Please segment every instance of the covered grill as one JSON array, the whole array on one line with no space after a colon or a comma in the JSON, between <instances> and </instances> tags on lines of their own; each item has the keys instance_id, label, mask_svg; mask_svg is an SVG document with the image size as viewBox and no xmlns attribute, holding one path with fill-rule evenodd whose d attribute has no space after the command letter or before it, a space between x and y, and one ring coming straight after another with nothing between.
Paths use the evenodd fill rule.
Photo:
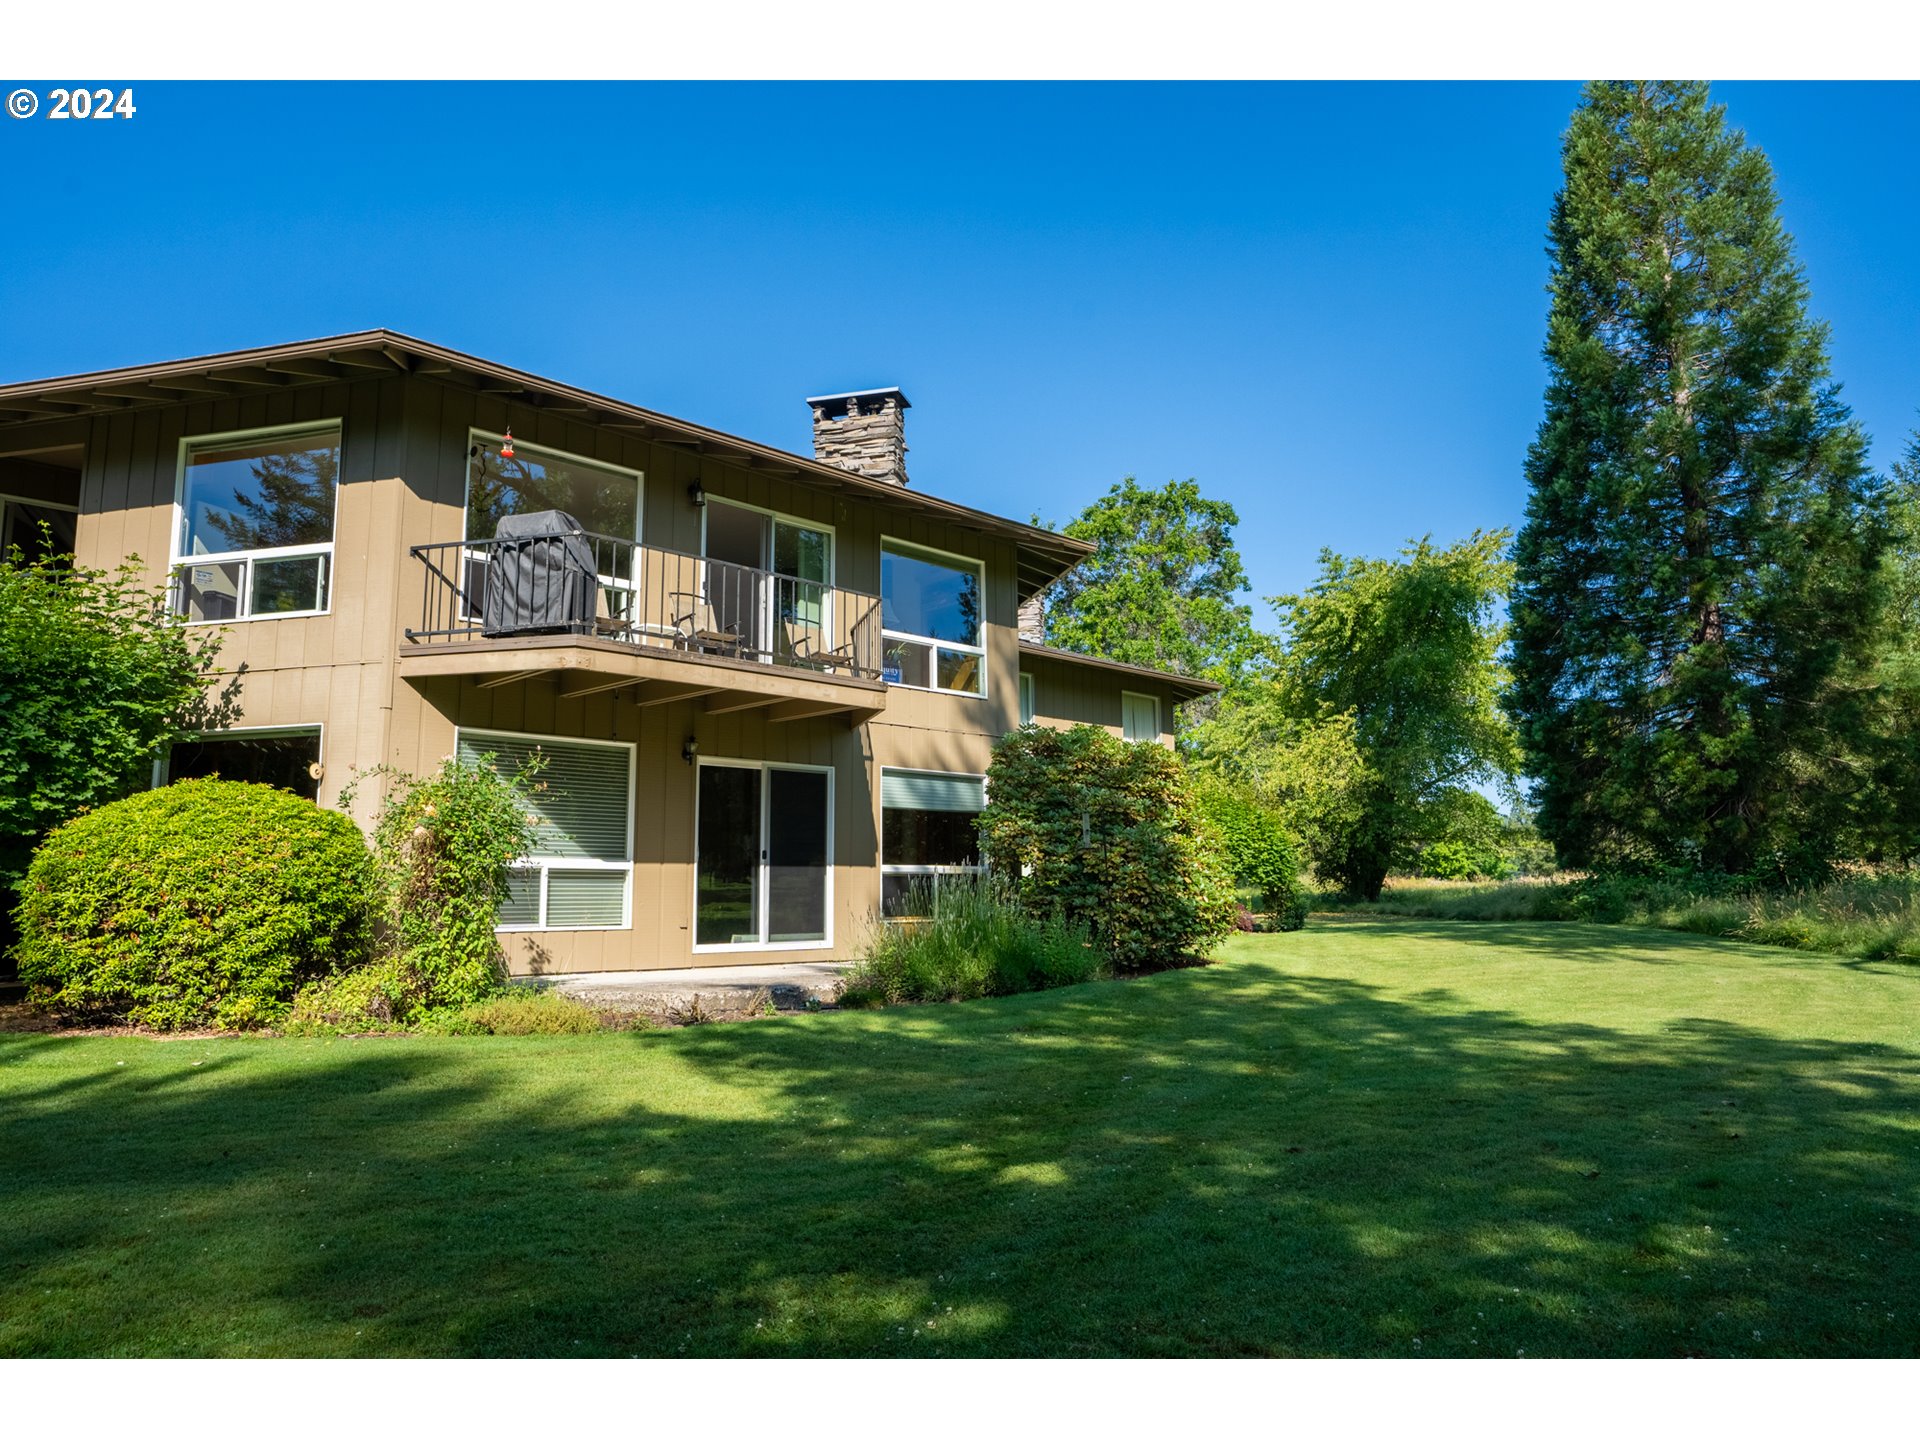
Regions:
<instances>
[{"instance_id":1,"label":"covered grill","mask_svg":"<svg viewBox=\"0 0 1920 1440\"><path fill-rule=\"evenodd\" d=\"M594 621L597 583L594 552L576 518L564 512L550 510L503 517L496 527L495 544L489 547L482 580L482 633L489 638L538 633L591 632Z\"/></svg>"}]
</instances>

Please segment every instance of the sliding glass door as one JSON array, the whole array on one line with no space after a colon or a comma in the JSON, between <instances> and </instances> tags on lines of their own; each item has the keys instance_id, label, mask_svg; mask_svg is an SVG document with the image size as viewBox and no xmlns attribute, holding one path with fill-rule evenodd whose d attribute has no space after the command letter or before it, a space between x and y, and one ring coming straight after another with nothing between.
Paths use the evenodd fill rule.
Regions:
<instances>
[{"instance_id":1,"label":"sliding glass door","mask_svg":"<svg viewBox=\"0 0 1920 1440\"><path fill-rule=\"evenodd\" d=\"M711 498L706 505L705 554L709 560L724 562L708 576L709 600L724 625L742 638L743 649L767 659L785 659L796 650L831 650L831 622L828 613L829 588L832 582L832 530Z\"/></svg>"},{"instance_id":2,"label":"sliding glass door","mask_svg":"<svg viewBox=\"0 0 1920 1440\"><path fill-rule=\"evenodd\" d=\"M696 948L824 945L829 939L829 921L832 776L824 769L702 760L699 767L696 824Z\"/></svg>"}]
</instances>

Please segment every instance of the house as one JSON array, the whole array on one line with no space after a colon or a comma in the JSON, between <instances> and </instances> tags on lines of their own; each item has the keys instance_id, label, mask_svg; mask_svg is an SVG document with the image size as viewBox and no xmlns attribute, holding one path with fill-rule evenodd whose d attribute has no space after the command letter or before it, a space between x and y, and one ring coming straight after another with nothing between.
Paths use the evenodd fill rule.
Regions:
<instances>
[{"instance_id":1,"label":"house","mask_svg":"<svg viewBox=\"0 0 1920 1440\"><path fill-rule=\"evenodd\" d=\"M521 870L500 924L515 972L580 972L849 956L876 913L905 914L944 878L978 868L973 828L994 739L1021 724L1097 723L1129 739L1170 745L1176 705L1214 688L1205 682L1021 643L1018 614L1089 550L1081 541L916 491L906 480L905 395L895 388L811 398L815 454L794 454L381 330L0 387L0 534L37 544L42 522L89 567L138 558L189 621L228 627L220 662L239 673L239 718L233 728L173 749L157 780L212 773L285 785L334 806L354 772L385 764L421 773L455 752L514 768L537 748L545 755L540 854Z\"/></svg>"}]
</instances>

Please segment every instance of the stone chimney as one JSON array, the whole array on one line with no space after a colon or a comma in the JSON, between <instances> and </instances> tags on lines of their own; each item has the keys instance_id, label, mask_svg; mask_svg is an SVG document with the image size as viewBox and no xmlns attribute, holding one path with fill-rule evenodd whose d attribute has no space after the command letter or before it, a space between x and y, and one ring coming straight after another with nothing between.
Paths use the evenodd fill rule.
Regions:
<instances>
[{"instance_id":1,"label":"stone chimney","mask_svg":"<svg viewBox=\"0 0 1920 1440\"><path fill-rule=\"evenodd\" d=\"M820 462L904 487L908 483L905 467L904 412L911 404L897 387L808 398L812 411L815 456Z\"/></svg>"},{"instance_id":2,"label":"stone chimney","mask_svg":"<svg viewBox=\"0 0 1920 1440\"><path fill-rule=\"evenodd\" d=\"M1037 593L1019 605L1017 613L1018 638L1022 644L1043 645L1045 636L1045 603L1041 594Z\"/></svg>"}]
</instances>

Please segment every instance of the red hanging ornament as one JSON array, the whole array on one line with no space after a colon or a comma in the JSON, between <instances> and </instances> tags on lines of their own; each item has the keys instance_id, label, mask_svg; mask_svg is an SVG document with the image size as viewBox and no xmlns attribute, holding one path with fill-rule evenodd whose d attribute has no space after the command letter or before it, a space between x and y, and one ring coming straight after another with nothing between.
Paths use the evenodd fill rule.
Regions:
<instances>
[{"instance_id":1,"label":"red hanging ornament","mask_svg":"<svg viewBox=\"0 0 1920 1440\"><path fill-rule=\"evenodd\" d=\"M514 451L511 431L509 428L505 433L502 445L499 454L502 459L514 459Z\"/></svg>"}]
</instances>

